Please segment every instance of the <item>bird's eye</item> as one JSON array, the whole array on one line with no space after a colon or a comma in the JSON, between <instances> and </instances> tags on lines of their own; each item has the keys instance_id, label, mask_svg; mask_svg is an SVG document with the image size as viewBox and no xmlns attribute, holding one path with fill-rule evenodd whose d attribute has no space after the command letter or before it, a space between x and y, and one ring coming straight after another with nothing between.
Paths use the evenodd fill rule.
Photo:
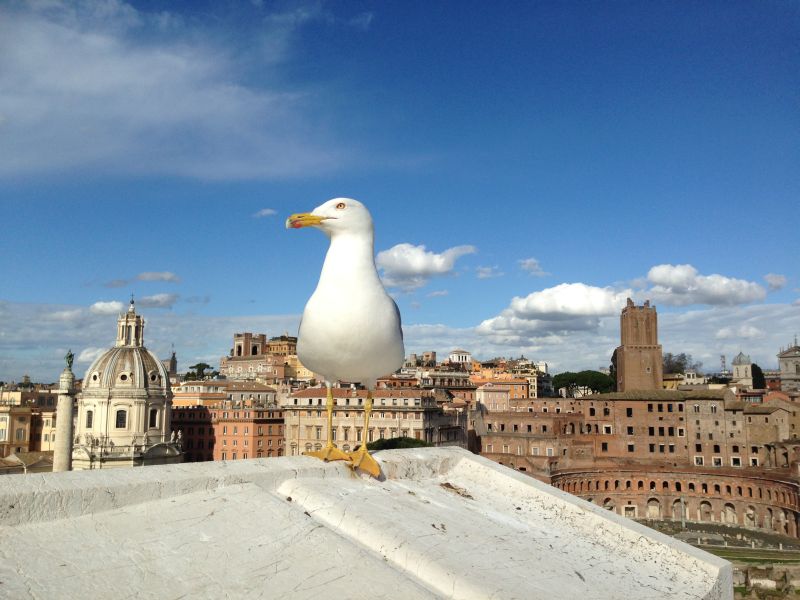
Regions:
<instances>
[{"instance_id":1,"label":"bird's eye","mask_svg":"<svg viewBox=\"0 0 800 600\"><path fill-rule=\"evenodd\" d=\"M341 202L337 204L335 208L341 210L346 208L346 204L343 202Z\"/></svg>"}]
</instances>

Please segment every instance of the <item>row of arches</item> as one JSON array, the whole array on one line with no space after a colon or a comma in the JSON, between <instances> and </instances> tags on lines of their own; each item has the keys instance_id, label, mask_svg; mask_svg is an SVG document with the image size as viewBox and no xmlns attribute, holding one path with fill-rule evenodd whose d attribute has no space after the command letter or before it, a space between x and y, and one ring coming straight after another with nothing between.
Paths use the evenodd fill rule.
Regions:
<instances>
[{"instance_id":1,"label":"row of arches","mask_svg":"<svg viewBox=\"0 0 800 600\"><path fill-rule=\"evenodd\" d=\"M734 484L717 481L675 481L664 479L659 480L642 478L638 479L575 479L553 481L554 486L565 491L578 495L599 491L621 491L643 493L653 492L668 493L682 493L712 495L716 497L749 498L781 504L792 508L798 506L798 496L793 490L778 489L768 486L744 484L740 481Z\"/></svg>"},{"instance_id":2,"label":"row of arches","mask_svg":"<svg viewBox=\"0 0 800 600\"><path fill-rule=\"evenodd\" d=\"M797 538L797 514L780 508L759 506L752 504L737 505L736 503L711 500L679 499L663 501L655 497L650 497L640 504L628 500L626 504L610 496L604 498L600 504L604 508L631 518L661 520L707 522L763 529ZM587 497L590 502L594 501L593 497Z\"/></svg>"}]
</instances>

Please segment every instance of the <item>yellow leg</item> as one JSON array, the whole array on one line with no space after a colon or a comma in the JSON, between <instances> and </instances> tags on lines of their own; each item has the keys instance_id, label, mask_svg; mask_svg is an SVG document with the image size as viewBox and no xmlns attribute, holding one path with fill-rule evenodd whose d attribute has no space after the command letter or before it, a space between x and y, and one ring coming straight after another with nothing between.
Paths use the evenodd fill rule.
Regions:
<instances>
[{"instance_id":1,"label":"yellow leg","mask_svg":"<svg viewBox=\"0 0 800 600\"><path fill-rule=\"evenodd\" d=\"M322 450L303 453L306 455L315 457L325 461L350 460L349 455L335 447L332 441L334 400L331 386L327 386L327 402L326 406L327 416L327 442L325 446Z\"/></svg>"},{"instance_id":2,"label":"yellow leg","mask_svg":"<svg viewBox=\"0 0 800 600\"><path fill-rule=\"evenodd\" d=\"M372 396L372 390L370 389L367 394L367 398L364 411L365 417L361 445L358 450L351 453L349 457L352 462L350 466L353 470L359 469L376 478L380 476L381 472L380 467L377 462L367 451L367 444L369 428L369 421L373 403Z\"/></svg>"}]
</instances>

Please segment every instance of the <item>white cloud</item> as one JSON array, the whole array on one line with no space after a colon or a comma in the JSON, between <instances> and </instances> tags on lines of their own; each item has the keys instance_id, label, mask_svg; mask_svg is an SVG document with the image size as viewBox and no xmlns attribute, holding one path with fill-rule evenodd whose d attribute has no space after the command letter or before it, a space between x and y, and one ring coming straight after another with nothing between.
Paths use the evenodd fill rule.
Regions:
<instances>
[{"instance_id":1,"label":"white cloud","mask_svg":"<svg viewBox=\"0 0 800 600\"><path fill-rule=\"evenodd\" d=\"M180 296L177 294L172 294L162 293L143 297L142 297L137 300L137 304L142 307L163 308L171 308Z\"/></svg>"},{"instance_id":2,"label":"white cloud","mask_svg":"<svg viewBox=\"0 0 800 600\"><path fill-rule=\"evenodd\" d=\"M277 215L277 210L270 208L264 208L254 213L253 218L260 218Z\"/></svg>"},{"instance_id":3,"label":"white cloud","mask_svg":"<svg viewBox=\"0 0 800 600\"><path fill-rule=\"evenodd\" d=\"M747 324L743 324L736 327L724 327L718 330L715 335L715 339L756 339L765 337L765 332L758 328Z\"/></svg>"},{"instance_id":4,"label":"white cloud","mask_svg":"<svg viewBox=\"0 0 800 600\"><path fill-rule=\"evenodd\" d=\"M113 347L116 337L117 315L124 307L121 301L108 312L86 312L86 318L68 321L49 320L43 317L54 313L77 311L81 308L73 305L49 305L5 302L0 299L0 381L20 381L23 374L29 374L34 381L55 382L64 366L64 357L68 348L72 348L83 370L95 354ZM169 357L174 342L181 370L201 360L217 366L221 357L227 355L230 349L234 332L241 331L263 332L269 335L279 335L286 331L296 334L300 315L255 315L231 317L221 316L207 316L149 309L141 312L145 319L144 341L147 348L161 358ZM46 343L31 344L32 339L46 340ZM76 377L82 377L84 373L76 369Z\"/></svg>"},{"instance_id":5,"label":"white cloud","mask_svg":"<svg viewBox=\"0 0 800 600\"><path fill-rule=\"evenodd\" d=\"M435 290L426 295L431 298L436 297L443 297L449 295L449 291L447 290Z\"/></svg>"},{"instance_id":6,"label":"white cloud","mask_svg":"<svg viewBox=\"0 0 800 600\"><path fill-rule=\"evenodd\" d=\"M137 275L136 279L142 281L151 281L174 282L179 282L180 278L174 273L165 271L166 272L143 272Z\"/></svg>"},{"instance_id":7,"label":"white cloud","mask_svg":"<svg viewBox=\"0 0 800 600\"><path fill-rule=\"evenodd\" d=\"M684 306L699 304L726 306L751 303L765 298L766 292L762 286L753 282L723 276L718 274L702 275L690 264L679 265L663 264L652 267L647 274L647 279L652 286L643 293L655 302L675 306Z\"/></svg>"},{"instance_id":8,"label":"white cloud","mask_svg":"<svg viewBox=\"0 0 800 600\"><path fill-rule=\"evenodd\" d=\"M44 317L50 320L63 321L74 321L83 317L85 312L81 309L77 308L75 309L60 310L51 313Z\"/></svg>"},{"instance_id":9,"label":"white cloud","mask_svg":"<svg viewBox=\"0 0 800 600\"><path fill-rule=\"evenodd\" d=\"M486 267L482 266L476 267L477 278L482 279L486 279L491 278L500 277L504 275L497 266L490 266Z\"/></svg>"},{"instance_id":10,"label":"white cloud","mask_svg":"<svg viewBox=\"0 0 800 600\"><path fill-rule=\"evenodd\" d=\"M329 143L324 132L329 127L324 94L288 91L279 74L270 82L268 74L255 87L244 79L249 68L275 65L289 58L293 35L307 20L262 21L257 40L244 34L234 44L203 28L216 25L212 15L184 20L172 14L141 11L121 1L87 0L79 3L59 2L2 3L0 13L0 175L28 175L89 169L128 174L164 174L207 179L265 178L330 171L352 162L353 155L343 142ZM365 26L363 18L351 27ZM249 52L238 52L237 43ZM342 21L332 25L349 26Z\"/></svg>"},{"instance_id":11,"label":"white cloud","mask_svg":"<svg viewBox=\"0 0 800 600\"><path fill-rule=\"evenodd\" d=\"M779 274L769 273L764 276L764 280L768 283L769 291L776 291L782 289L787 284L787 280L786 276Z\"/></svg>"},{"instance_id":12,"label":"white cloud","mask_svg":"<svg viewBox=\"0 0 800 600\"><path fill-rule=\"evenodd\" d=\"M80 352L76 359L76 363L88 363L90 364L105 352L109 349L108 348L88 347Z\"/></svg>"},{"instance_id":13,"label":"white cloud","mask_svg":"<svg viewBox=\"0 0 800 600\"><path fill-rule=\"evenodd\" d=\"M119 301L98 301L91 305L89 309L91 313L99 315L107 315L122 313L125 305Z\"/></svg>"},{"instance_id":14,"label":"white cloud","mask_svg":"<svg viewBox=\"0 0 800 600\"><path fill-rule=\"evenodd\" d=\"M126 279L115 279L105 283L104 286L110 288L118 288L127 286L131 282Z\"/></svg>"},{"instance_id":15,"label":"white cloud","mask_svg":"<svg viewBox=\"0 0 800 600\"><path fill-rule=\"evenodd\" d=\"M483 321L477 328L478 333L492 337L496 341L504 341L510 343L530 343L535 339L554 334L561 334L568 332L597 330L600 317L618 314L631 294L630 290L615 290L609 287L601 288L580 283L560 284L560 285L532 293L525 297L516 297L511 300L510 306L495 317Z\"/></svg>"},{"instance_id":16,"label":"white cloud","mask_svg":"<svg viewBox=\"0 0 800 600\"><path fill-rule=\"evenodd\" d=\"M478 327L455 327L438 324L412 323L408 320L404 326L406 353L436 350L442 357L455 347L464 347L479 359L525 355L531 359L547 361L554 372L607 366L614 348L619 344L619 306L608 316L582 316L591 327L582 329L569 322L562 330L549 331L543 326L533 335L525 335L525 330L487 334ZM666 352L686 352L703 362L705 371L718 369L720 355L726 355L729 362L741 349L763 368L775 368L777 351L791 342L792 333L800 330L800 309L788 304L760 304L743 306L714 307L692 310L659 312L659 339ZM61 321L44 317L58 313L68 314L82 309L72 305L47 305L15 303L0 300L0 381L20 380L26 372L36 381L55 382L64 365L63 358L68 348L74 348L81 365L87 366L92 354L113 346L116 333L116 314L97 315L86 311L85 318ZM170 311L146 311L145 345L159 357L167 358L174 342L181 370L201 360L213 365L230 350L233 333L237 331L263 332L272 335L297 331L299 315L257 315L234 317L201 316ZM753 328L740 331L747 334L760 329L764 336L738 338L716 337L719 331L729 326L734 333L742 325ZM573 312L603 312L572 307ZM47 344L30 344L31 339L47 340ZM551 321L547 326L553 330L558 326Z\"/></svg>"},{"instance_id":17,"label":"white cloud","mask_svg":"<svg viewBox=\"0 0 800 600\"><path fill-rule=\"evenodd\" d=\"M377 266L383 270L383 280L387 286L399 288L406 291L411 291L424 286L431 277L452 274L457 259L462 256L476 252L476 247L469 245L463 245L450 248L439 254L427 251L424 245L415 246L407 243L402 243L377 254L376 261Z\"/></svg>"},{"instance_id":18,"label":"white cloud","mask_svg":"<svg viewBox=\"0 0 800 600\"><path fill-rule=\"evenodd\" d=\"M543 270L539 262L536 258L530 257L532 258L522 259L519 260L520 268L525 271L534 276L545 276L550 274Z\"/></svg>"}]
</instances>

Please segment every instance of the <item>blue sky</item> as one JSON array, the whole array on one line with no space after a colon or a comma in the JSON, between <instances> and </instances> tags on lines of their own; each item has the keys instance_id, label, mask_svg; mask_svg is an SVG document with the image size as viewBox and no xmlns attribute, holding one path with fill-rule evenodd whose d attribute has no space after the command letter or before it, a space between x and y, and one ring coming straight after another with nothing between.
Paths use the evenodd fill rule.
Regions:
<instances>
[{"instance_id":1,"label":"blue sky","mask_svg":"<svg viewBox=\"0 0 800 600\"><path fill-rule=\"evenodd\" d=\"M618 339L618 315L627 295L658 304L661 341L666 351L690 352L710 370L742 349L767 369L776 365L775 353L800 331L797 234L800 181L800 8L793 2L504 2L498 3L354 2L160 2L4 2L0 14L0 380L55 380L67 347L76 351L79 372L114 339L116 310L134 293L147 320L146 345L164 357L174 343L182 367L201 359L214 364L229 350L233 331L292 332L316 280L328 241L318 231L285 231L284 218L340 195L367 203L375 219L378 265L402 311L408 352L465 347L481 358L524 355L549 362L554 371L605 366Z\"/></svg>"}]
</instances>

